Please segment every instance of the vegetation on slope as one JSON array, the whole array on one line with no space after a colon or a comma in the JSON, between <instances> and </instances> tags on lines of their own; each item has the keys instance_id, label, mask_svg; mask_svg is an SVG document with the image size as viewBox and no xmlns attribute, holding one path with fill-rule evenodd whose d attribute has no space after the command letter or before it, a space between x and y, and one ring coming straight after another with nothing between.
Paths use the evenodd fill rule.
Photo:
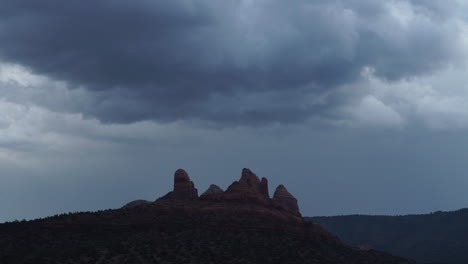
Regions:
<instances>
[{"instance_id":1,"label":"vegetation on slope","mask_svg":"<svg viewBox=\"0 0 468 264\"><path fill-rule=\"evenodd\" d=\"M322 229L319 225L304 221L298 217L277 210L253 204L244 204L207 201L162 201L129 209L108 210L92 213L79 213L57 216L45 219L31 221L0 224L0 264L43 263L213 263L314 263L327 264L344 263L349 264L410 263L406 260L375 251L365 252L348 247Z\"/></svg>"},{"instance_id":2,"label":"vegetation on slope","mask_svg":"<svg viewBox=\"0 0 468 264\"><path fill-rule=\"evenodd\" d=\"M468 263L468 219L468 209L464 209L452 212L439 212L423 215L391 216L374 216L358 215L327 217L314 217L308 219L320 224L328 231L337 235L344 241L353 245L366 245L379 250L429 263L437 263L464 264Z\"/></svg>"}]
</instances>

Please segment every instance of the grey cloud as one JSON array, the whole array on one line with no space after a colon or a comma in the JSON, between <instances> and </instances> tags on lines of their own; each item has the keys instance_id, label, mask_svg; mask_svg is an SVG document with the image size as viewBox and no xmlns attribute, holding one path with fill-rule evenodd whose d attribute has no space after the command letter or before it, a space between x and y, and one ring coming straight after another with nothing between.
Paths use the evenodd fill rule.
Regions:
<instances>
[{"instance_id":1,"label":"grey cloud","mask_svg":"<svg viewBox=\"0 0 468 264\"><path fill-rule=\"evenodd\" d=\"M336 102L346 99L326 98L335 88L358 81L362 67L374 67L376 76L391 81L430 73L455 61L459 55L456 46L459 32L447 19L440 19L450 14L449 4L426 4L413 1L302 1L286 2L278 1L260 2L238 1L142 1L105 0L92 2L47 0L41 2L0 0L0 60L23 65L35 73L66 82L72 88L80 87L91 92L93 96L86 104L69 106L68 111L80 112L105 122L125 123L143 120L155 120L169 122L177 120L199 120L232 125L248 125L274 122L289 123L300 122L316 115L326 115ZM388 7L393 3L405 3L422 19L409 20L409 25L402 25ZM318 97L325 98L319 103L315 102Z\"/></svg>"}]
</instances>

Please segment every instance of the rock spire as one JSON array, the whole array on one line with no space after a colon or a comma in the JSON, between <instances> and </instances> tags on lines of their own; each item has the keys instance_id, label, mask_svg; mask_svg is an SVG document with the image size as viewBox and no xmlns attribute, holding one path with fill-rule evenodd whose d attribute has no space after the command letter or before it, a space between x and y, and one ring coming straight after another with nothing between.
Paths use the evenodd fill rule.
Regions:
<instances>
[{"instance_id":1,"label":"rock spire","mask_svg":"<svg viewBox=\"0 0 468 264\"><path fill-rule=\"evenodd\" d=\"M296 214L300 214L297 199L286 189L284 185L280 184L276 189L273 196L273 200L274 200L290 211Z\"/></svg>"},{"instance_id":2,"label":"rock spire","mask_svg":"<svg viewBox=\"0 0 468 264\"><path fill-rule=\"evenodd\" d=\"M197 199L198 197L198 192L186 171L182 169L179 169L175 172L174 177L174 186L171 198L175 200L190 200Z\"/></svg>"},{"instance_id":3,"label":"rock spire","mask_svg":"<svg viewBox=\"0 0 468 264\"><path fill-rule=\"evenodd\" d=\"M251 187L256 191L267 198L269 198L268 185L268 181L265 177L260 180L258 176L249 169L245 167L242 171L241 177L239 181L241 183L245 183Z\"/></svg>"}]
</instances>

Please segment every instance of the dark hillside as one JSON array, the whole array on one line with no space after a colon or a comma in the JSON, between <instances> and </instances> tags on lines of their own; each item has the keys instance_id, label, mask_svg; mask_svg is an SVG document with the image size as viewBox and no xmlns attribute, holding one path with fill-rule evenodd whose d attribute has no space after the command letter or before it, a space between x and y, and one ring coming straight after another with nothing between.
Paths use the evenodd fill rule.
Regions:
<instances>
[{"instance_id":1,"label":"dark hillside","mask_svg":"<svg viewBox=\"0 0 468 264\"><path fill-rule=\"evenodd\" d=\"M272 199L268 196L267 179L261 179L248 170L244 170L241 179L235 182L225 191L216 186L211 186L209 191L198 197L198 191L184 170L178 170L175 175L174 190L155 202L139 200L129 203L121 209L101 211L92 213L82 213L66 214L33 221L0 224L0 264L49 263L130 263L214 263L290 263L305 264L309 263L324 264L404 264L412 262L377 251L365 251L347 246L334 236L325 231L317 224L302 220L296 200L282 184L277 189Z\"/></svg>"},{"instance_id":2,"label":"dark hillside","mask_svg":"<svg viewBox=\"0 0 468 264\"><path fill-rule=\"evenodd\" d=\"M360 246L364 246L379 250L429 263L437 263L464 264L468 263L468 209L463 209L453 212L438 212L422 215L392 216L374 216L358 215L327 217L320 217L306 218L321 224L326 230L335 234L344 241L352 245Z\"/></svg>"}]
</instances>

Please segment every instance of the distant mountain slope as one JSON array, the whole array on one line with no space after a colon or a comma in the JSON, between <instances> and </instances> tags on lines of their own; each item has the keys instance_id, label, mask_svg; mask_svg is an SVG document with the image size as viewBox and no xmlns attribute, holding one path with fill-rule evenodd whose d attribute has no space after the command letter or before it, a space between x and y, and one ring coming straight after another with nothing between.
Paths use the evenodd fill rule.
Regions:
<instances>
[{"instance_id":1,"label":"distant mountain slope","mask_svg":"<svg viewBox=\"0 0 468 264\"><path fill-rule=\"evenodd\" d=\"M449 263L464 264L468 263L468 209L461 209L461 210L450 212L439 212L423 215L391 216L374 216L358 215L327 217L318 217L306 218L322 225L328 231L338 236L344 241L352 245L368 247L379 250L429 263Z\"/></svg>"},{"instance_id":2,"label":"distant mountain slope","mask_svg":"<svg viewBox=\"0 0 468 264\"><path fill-rule=\"evenodd\" d=\"M347 246L334 236L325 231L317 224L303 220L296 206L294 197L281 185L275 199L269 198L266 187L267 181L258 179L249 171L245 171L240 181L236 181L224 192L218 188L199 197L196 189L185 171L178 170L175 179L174 190L155 202L141 201L132 202L120 209L88 213L66 214L33 221L0 224L0 264L51 263L92 263L102 264L107 263L150 264L184 263L203 264L217 263L286 264L408 264L413 262L378 251L365 251Z\"/></svg>"}]
</instances>

